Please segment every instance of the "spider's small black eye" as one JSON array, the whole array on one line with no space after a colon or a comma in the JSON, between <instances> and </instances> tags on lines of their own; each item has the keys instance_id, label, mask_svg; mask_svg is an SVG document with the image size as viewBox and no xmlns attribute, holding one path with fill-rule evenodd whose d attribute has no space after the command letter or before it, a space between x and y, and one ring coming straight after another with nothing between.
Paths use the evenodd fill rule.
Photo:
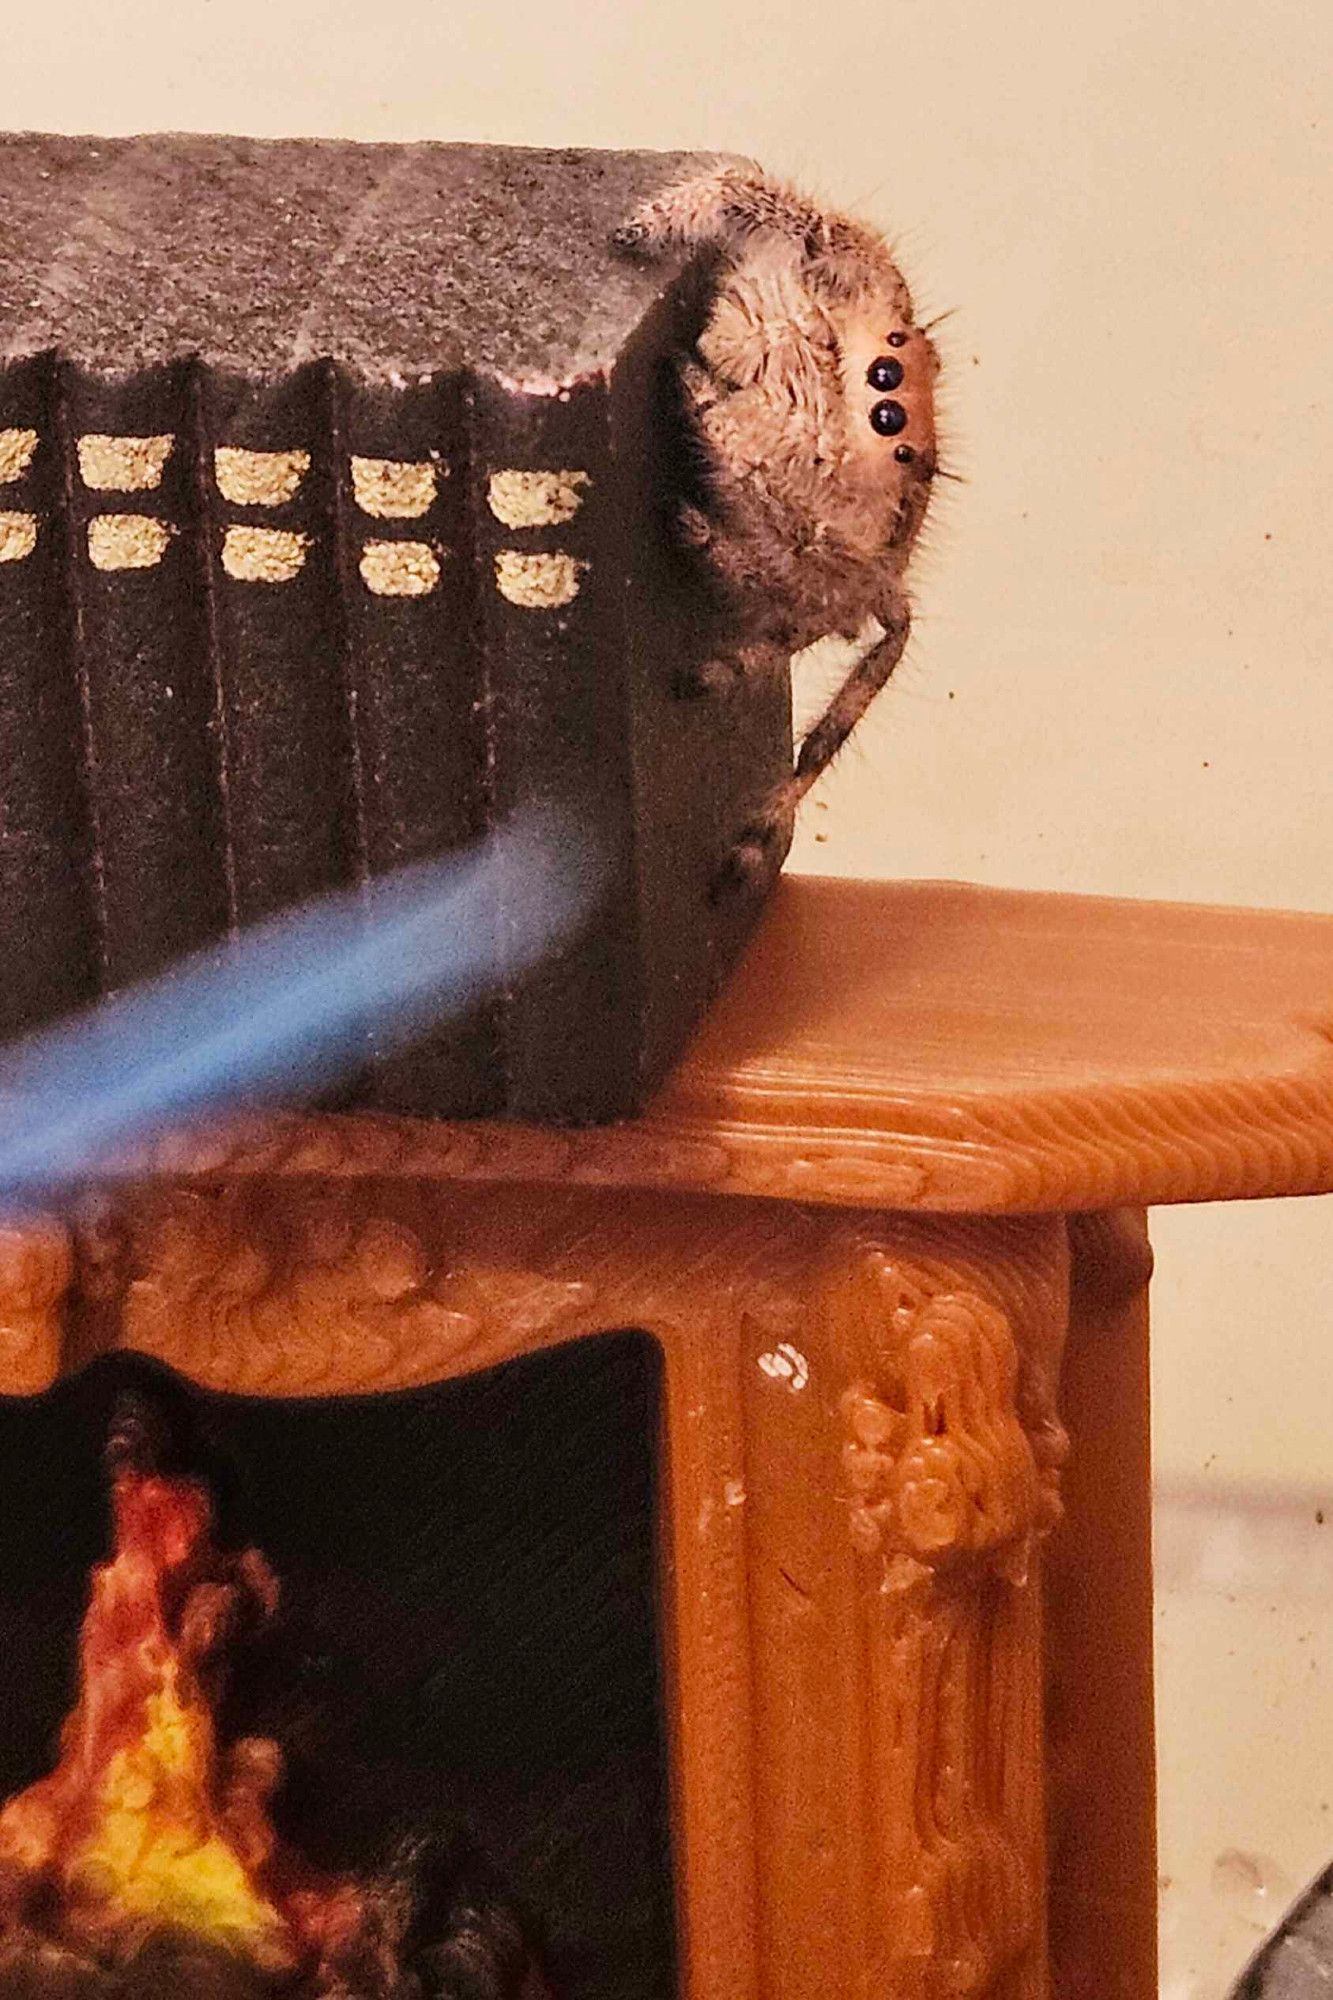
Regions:
<instances>
[{"instance_id":1,"label":"spider's small black eye","mask_svg":"<svg viewBox=\"0 0 1333 2000\"><path fill-rule=\"evenodd\" d=\"M908 336L904 331L890 332L886 337L887 343L890 347L899 348L907 344Z\"/></svg>"},{"instance_id":2,"label":"spider's small black eye","mask_svg":"<svg viewBox=\"0 0 1333 2000\"><path fill-rule=\"evenodd\" d=\"M879 357L871 365L867 374L867 379L871 387L881 391L890 391L900 387L904 377L904 371L901 362L891 357Z\"/></svg>"},{"instance_id":3,"label":"spider's small black eye","mask_svg":"<svg viewBox=\"0 0 1333 2000\"><path fill-rule=\"evenodd\" d=\"M916 454L914 448L906 443L895 448L894 457L899 464L910 464L915 460Z\"/></svg>"},{"instance_id":4,"label":"spider's small black eye","mask_svg":"<svg viewBox=\"0 0 1333 2000\"><path fill-rule=\"evenodd\" d=\"M908 421L907 413L902 404L889 397L876 403L870 411L870 422L873 429L882 436L895 436L905 428Z\"/></svg>"}]
</instances>

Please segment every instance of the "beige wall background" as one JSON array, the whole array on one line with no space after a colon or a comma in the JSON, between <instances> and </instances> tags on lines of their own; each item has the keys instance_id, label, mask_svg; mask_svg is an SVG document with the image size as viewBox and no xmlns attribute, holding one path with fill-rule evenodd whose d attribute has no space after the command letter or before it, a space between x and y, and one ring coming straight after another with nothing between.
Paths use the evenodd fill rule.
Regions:
<instances>
[{"instance_id":1,"label":"beige wall background","mask_svg":"<svg viewBox=\"0 0 1333 2000\"><path fill-rule=\"evenodd\" d=\"M943 876L1130 895L1329 908L1333 705L1330 361L1333 13L1324 0L897 0L670 0L509 0L509 4L331 0L10 0L5 8L0 126L112 132L172 128L739 149L878 220L893 237L926 309L958 308L943 333L948 456L971 483L945 489L919 574L920 627L898 682L806 813L793 865L830 873ZM1313 1202L1158 1216L1157 1441L1160 1488L1165 1995L1190 2000L1216 1994L1282 1896L1333 1851L1333 1545L1313 1533L1315 1508L1333 1501L1333 1204Z\"/></svg>"}]
</instances>

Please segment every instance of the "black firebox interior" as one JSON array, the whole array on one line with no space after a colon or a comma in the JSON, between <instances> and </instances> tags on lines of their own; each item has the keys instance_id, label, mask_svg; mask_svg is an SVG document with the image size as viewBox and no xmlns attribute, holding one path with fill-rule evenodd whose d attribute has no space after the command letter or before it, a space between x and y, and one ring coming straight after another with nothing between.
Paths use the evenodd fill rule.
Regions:
<instances>
[{"instance_id":1,"label":"black firebox interior","mask_svg":"<svg viewBox=\"0 0 1333 2000\"><path fill-rule=\"evenodd\" d=\"M49 1768L60 1723L73 1698L76 1643L91 1566L107 1552L103 1447L110 1412L127 1385L146 1392L166 1412L177 1465L209 1481L224 1542L260 1548L282 1582L282 1609L273 1629L239 1658L228 1698L227 1732L276 1735L289 1759L278 1815L284 1833L314 1860L357 1870L373 1865L397 1835L462 1825L472 1831L545 1935L554 1985L562 2000L669 2000L676 1990L657 1576L660 1354L648 1337L627 1332L586 1339L429 1390L370 1397L270 1401L204 1393L137 1357L107 1357L39 1399L0 1399L0 1797L7 1797Z\"/></svg>"}]
</instances>

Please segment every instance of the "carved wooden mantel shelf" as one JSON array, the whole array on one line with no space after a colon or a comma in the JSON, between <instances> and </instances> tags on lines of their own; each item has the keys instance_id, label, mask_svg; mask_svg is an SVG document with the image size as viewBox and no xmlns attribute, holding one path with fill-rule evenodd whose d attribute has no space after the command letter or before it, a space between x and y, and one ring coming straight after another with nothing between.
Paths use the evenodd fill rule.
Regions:
<instances>
[{"instance_id":1,"label":"carved wooden mantel shelf","mask_svg":"<svg viewBox=\"0 0 1333 2000\"><path fill-rule=\"evenodd\" d=\"M376 1175L651 1188L971 1214L1069 1212L1326 1191L1333 1183L1333 917L990 890L959 885L863 883L786 878L738 974L648 1114L629 1123L576 1132L492 1123L437 1123L372 1115L277 1118L255 1125L170 1140L144 1160L147 1170L189 1174Z\"/></svg>"},{"instance_id":2,"label":"carved wooden mantel shelf","mask_svg":"<svg viewBox=\"0 0 1333 2000\"><path fill-rule=\"evenodd\" d=\"M903 884L783 883L740 972L647 1116L587 1131L294 1114L162 1142L44 1223L0 1233L0 1391L33 1394L95 1355L122 1348L154 1356L209 1387L257 1395L338 1394L437 1382L561 1340L636 1325L660 1341L666 1379L664 1568L683 2000L1153 2000L1155 1914L1145 1208L1152 1204L1333 1190L1333 919Z\"/></svg>"}]
</instances>

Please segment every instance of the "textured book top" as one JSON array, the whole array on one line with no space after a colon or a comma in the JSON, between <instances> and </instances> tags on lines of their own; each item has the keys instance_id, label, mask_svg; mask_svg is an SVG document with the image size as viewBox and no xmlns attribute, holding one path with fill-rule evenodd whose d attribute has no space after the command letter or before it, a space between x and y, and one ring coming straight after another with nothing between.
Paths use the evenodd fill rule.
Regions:
<instances>
[{"instance_id":1,"label":"textured book top","mask_svg":"<svg viewBox=\"0 0 1333 2000\"><path fill-rule=\"evenodd\" d=\"M180 136L105 139L0 134L0 353L8 360L55 345L89 371L117 375L192 353L214 368L277 377L315 358L342 362L368 381L395 387L466 363L536 393L607 370L663 289L663 274L612 254L610 234L644 196L697 161L690 154Z\"/></svg>"}]
</instances>

